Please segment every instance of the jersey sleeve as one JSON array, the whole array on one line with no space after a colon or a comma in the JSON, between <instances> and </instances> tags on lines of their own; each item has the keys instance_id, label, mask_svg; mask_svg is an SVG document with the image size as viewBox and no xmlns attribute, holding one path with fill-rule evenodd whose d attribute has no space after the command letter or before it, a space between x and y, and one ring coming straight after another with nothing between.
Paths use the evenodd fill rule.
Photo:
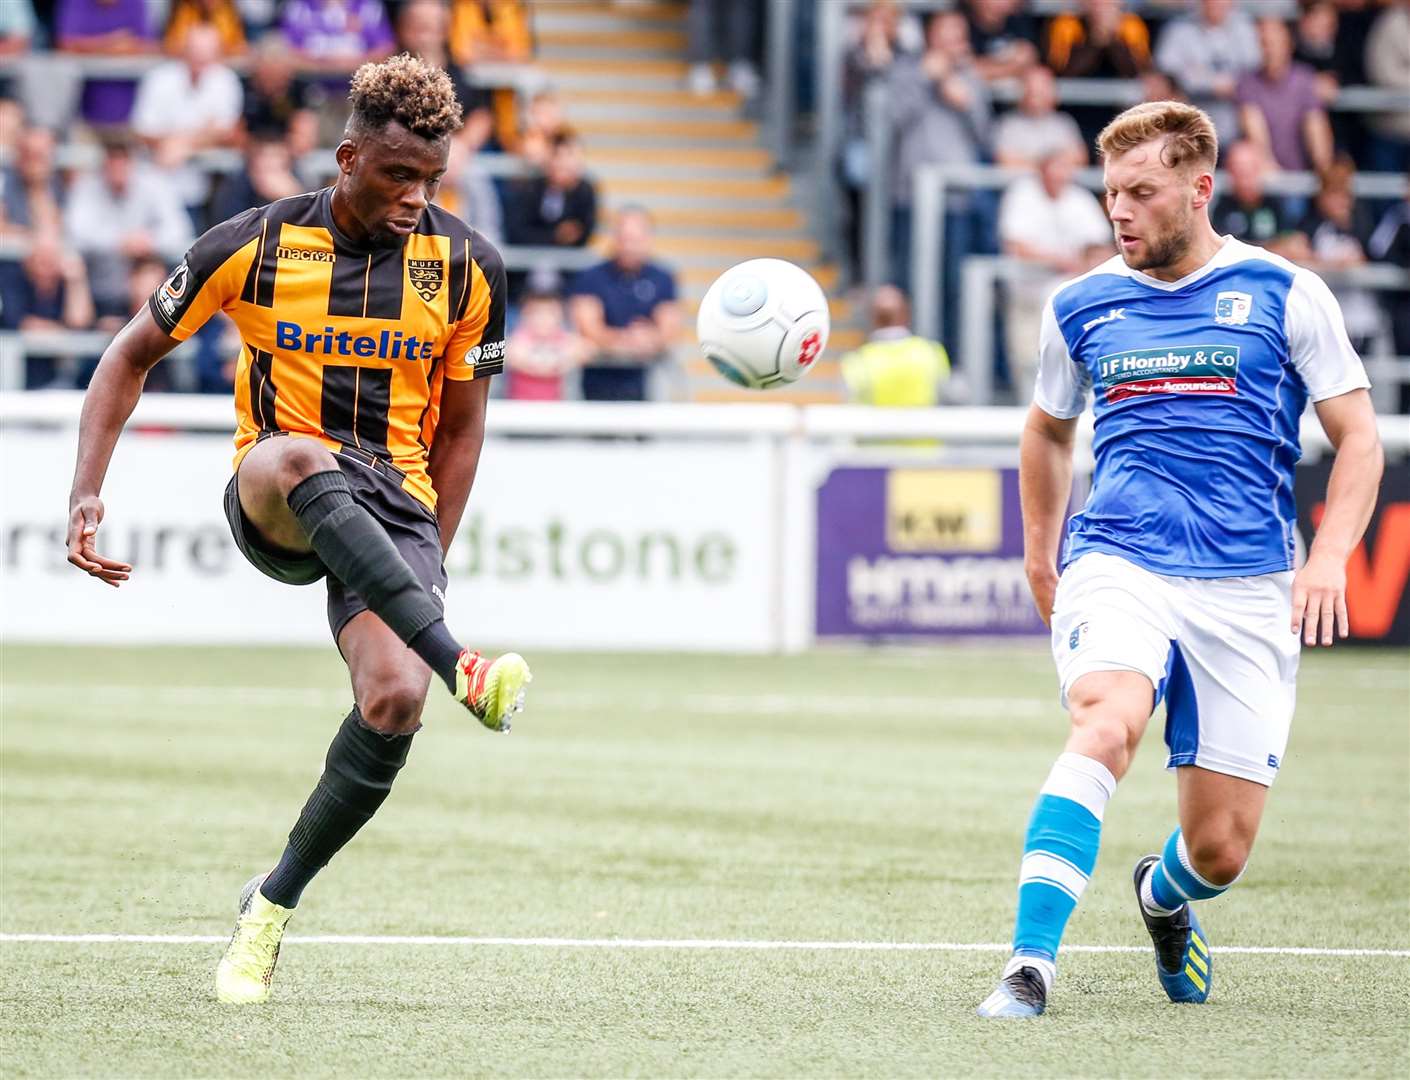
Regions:
<instances>
[{"instance_id":1,"label":"jersey sleeve","mask_svg":"<svg viewBox=\"0 0 1410 1080\"><path fill-rule=\"evenodd\" d=\"M1285 314L1285 326L1291 362L1306 386L1311 399L1316 402L1370 386L1363 364L1349 340L1341 310L1333 292L1318 275L1300 267L1296 272L1287 299Z\"/></svg>"},{"instance_id":2,"label":"jersey sleeve","mask_svg":"<svg viewBox=\"0 0 1410 1080\"><path fill-rule=\"evenodd\" d=\"M445 377L453 381L465 381L497 374L503 371L505 351L506 277L502 259L497 249L478 234L472 238L469 296L462 316L456 325L445 351Z\"/></svg>"},{"instance_id":3,"label":"jersey sleeve","mask_svg":"<svg viewBox=\"0 0 1410 1080\"><path fill-rule=\"evenodd\" d=\"M1072 358L1056 318L1053 300L1049 298L1045 305L1042 318L1039 343L1039 363L1034 395L1034 404L1053 417L1060 419L1071 419L1081 414L1086 406L1090 385L1090 378L1085 368Z\"/></svg>"},{"instance_id":4,"label":"jersey sleeve","mask_svg":"<svg viewBox=\"0 0 1410 1080\"><path fill-rule=\"evenodd\" d=\"M148 307L157 323L167 334L179 341L184 341L201 328L212 315L237 300L259 247L266 240L263 208L254 208L214 227L200 237L149 300Z\"/></svg>"}]
</instances>

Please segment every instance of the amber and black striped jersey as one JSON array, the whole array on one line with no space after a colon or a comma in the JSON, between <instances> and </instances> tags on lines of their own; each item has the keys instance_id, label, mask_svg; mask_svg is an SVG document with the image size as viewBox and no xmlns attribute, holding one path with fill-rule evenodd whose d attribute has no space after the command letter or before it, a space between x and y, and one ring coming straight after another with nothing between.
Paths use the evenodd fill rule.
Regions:
<instances>
[{"instance_id":1,"label":"amber and black striped jersey","mask_svg":"<svg viewBox=\"0 0 1410 1080\"><path fill-rule=\"evenodd\" d=\"M506 275L497 249L462 221L433 204L426 209L418 228L400 247L368 249L346 239L331 218L331 188L249 210L207 231L148 302L156 322L179 342L194 333L218 310L232 318L243 341L235 376L236 464L263 433L283 432L314 437L334 451L346 445L376 456L401 474L403 488L433 510L436 498L427 470L428 450L436 430L443 381L482 378L503 370Z\"/></svg>"}]
</instances>

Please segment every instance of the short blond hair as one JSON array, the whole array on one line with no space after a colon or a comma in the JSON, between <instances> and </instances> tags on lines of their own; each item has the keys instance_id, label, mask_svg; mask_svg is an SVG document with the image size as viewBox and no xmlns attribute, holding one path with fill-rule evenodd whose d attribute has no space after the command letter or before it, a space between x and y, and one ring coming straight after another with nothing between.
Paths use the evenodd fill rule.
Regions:
<instances>
[{"instance_id":1,"label":"short blond hair","mask_svg":"<svg viewBox=\"0 0 1410 1080\"><path fill-rule=\"evenodd\" d=\"M1218 141L1215 127L1209 115L1197 107L1180 102L1167 100L1138 104L1122 112L1107 124L1098 137L1098 149L1104 160L1114 157L1153 140L1163 139L1160 155L1162 163L1171 169L1200 164L1213 171L1218 157Z\"/></svg>"}]
</instances>

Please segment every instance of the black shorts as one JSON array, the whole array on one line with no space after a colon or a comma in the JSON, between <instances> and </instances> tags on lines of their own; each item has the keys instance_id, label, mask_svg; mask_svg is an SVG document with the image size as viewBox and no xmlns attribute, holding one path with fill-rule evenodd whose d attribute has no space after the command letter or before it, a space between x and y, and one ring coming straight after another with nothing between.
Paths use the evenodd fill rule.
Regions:
<instances>
[{"instance_id":1,"label":"black shorts","mask_svg":"<svg viewBox=\"0 0 1410 1080\"><path fill-rule=\"evenodd\" d=\"M400 486L400 478L379 460L368 455L368 461L341 450L335 456L357 503L366 509L381 524L422 585L443 611L447 581L438 523L433 513ZM235 544L248 561L265 575L286 584L307 585L327 577L327 613L330 627L335 643L344 625L368 607L359 595L329 575L322 561L314 553L296 553L275 547L263 539L244 513L238 498L238 473L232 476L225 491L224 508Z\"/></svg>"}]
</instances>

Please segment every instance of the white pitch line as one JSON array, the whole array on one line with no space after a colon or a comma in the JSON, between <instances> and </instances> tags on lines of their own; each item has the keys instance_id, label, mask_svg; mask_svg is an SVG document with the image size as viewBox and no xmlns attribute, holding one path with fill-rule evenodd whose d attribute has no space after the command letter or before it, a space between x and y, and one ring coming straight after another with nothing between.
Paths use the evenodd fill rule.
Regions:
<instances>
[{"instance_id":1,"label":"white pitch line","mask_svg":"<svg viewBox=\"0 0 1410 1080\"><path fill-rule=\"evenodd\" d=\"M428 935L291 935L285 939L288 943L363 946L444 946L594 949L767 951L930 952L1008 952L1012 946L1006 943L845 941L785 941L713 939L668 939L432 936ZM0 933L0 943L107 944L224 944L229 935L84 934ZM1225 954L1284 955L1319 957L1373 957L1410 958L1410 949L1340 948L1215 945L1215 951ZM1112 945L1063 945L1063 953L1150 953L1150 946Z\"/></svg>"}]
</instances>

